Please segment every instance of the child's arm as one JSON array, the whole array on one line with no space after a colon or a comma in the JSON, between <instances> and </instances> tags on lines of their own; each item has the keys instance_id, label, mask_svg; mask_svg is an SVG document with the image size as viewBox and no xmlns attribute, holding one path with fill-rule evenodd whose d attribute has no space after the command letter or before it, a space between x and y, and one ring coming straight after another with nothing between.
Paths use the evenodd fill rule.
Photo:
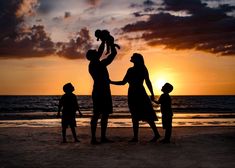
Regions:
<instances>
[{"instance_id":1,"label":"child's arm","mask_svg":"<svg viewBox=\"0 0 235 168\"><path fill-rule=\"evenodd\" d=\"M125 85L126 84L128 80L127 81L128 75L127 76L128 72L127 71L127 74L125 76L122 81L111 81L110 79L110 84L119 85Z\"/></svg>"},{"instance_id":2,"label":"child's arm","mask_svg":"<svg viewBox=\"0 0 235 168\"><path fill-rule=\"evenodd\" d=\"M76 103L76 108L78 109L76 109L79 113L80 117L84 116L83 115L81 111L80 112L80 108L77 101L77 97L75 95Z\"/></svg>"},{"instance_id":3,"label":"child's arm","mask_svg":"<svg viewBox=\"0 0 235 168\"><path fill-rule=\"evenodd\" d=\"M81 118L83 115L79 108L78 107L78 111Z\"/></svg>"},{"instance_id":4,"label":"child's arm","mask_svg":"<svg viewBox=\"0 0 235 168\"><path fill-rule=\"evenodd\" d=\"M61 112L62 104L61 99L59 102L58 108L58 112L56 117L60 118L61 117L60 112Z\"/></svg>"},{"instance_id":5,"label":"child's arm","mask_svg":"<svg viewBox=\"0 0 235 168\"><path fill-rule=\"evenodd\" d=\"M162 102L161 103L162 99L162 95L157 99L159 100L153 100L153 102L157 104L161 104Z\"/></svg>"}]
</instances>

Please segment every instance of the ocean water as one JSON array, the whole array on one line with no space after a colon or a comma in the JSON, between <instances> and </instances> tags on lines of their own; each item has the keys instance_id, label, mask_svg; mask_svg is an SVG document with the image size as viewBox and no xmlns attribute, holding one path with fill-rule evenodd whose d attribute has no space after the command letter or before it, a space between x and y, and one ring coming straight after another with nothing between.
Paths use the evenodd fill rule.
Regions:
<instances>
[{"instance_id":1,"label":"ocean water","mask_svg":"<svg viewBox=\"0 0 235 168\"><path fill-rule=\"evenodd\" d=\"M173 126L235 126L235 96L172 96L172 106L174 114L173 122ZM60 120L55 117L58 107L60 96L0 96L0 127L13 126L27 126L32 127L43 126L47 127L60 125ZM113 96L113 109L114 113L110 116L109 126L114 127L131 127L131 120L127 102L127 96ZM78 101L81 110L84 115L82 118L77 118L77 124L80 126L89 126L89 122L92 111L92 101L91 96L77 96ZM161 115L159 106L153 103L153 106L158 117L159 117L159 121L156 122L157 126L161 127ZM144 127L147 126L145 122L141 122L140 125Z\"/></svg>"}]
</instances>

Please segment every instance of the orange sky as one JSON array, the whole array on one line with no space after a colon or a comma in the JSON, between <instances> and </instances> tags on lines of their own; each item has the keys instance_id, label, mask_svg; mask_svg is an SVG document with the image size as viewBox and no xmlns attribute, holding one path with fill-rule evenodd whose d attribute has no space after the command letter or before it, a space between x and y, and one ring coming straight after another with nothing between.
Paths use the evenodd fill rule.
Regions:
<instances>
[{"instance_id":1,"label":"orange sky","mask_svg":"<svg viewBox=\"0 0 235 168\"><path fill-rule=\"evenodd\" d=\"M108 68L111 80L122 80L127 70L132 64L129 60L134 51L144 55L145 63L149 71L151 81L156 95L161 94L160 88L166 81L174 85L173 95L235 95L235 36L234 32L235 20L235 2L230 0L219 1L195 0L189 1L167 0L125 0L113 1L97 0L93 1L61 0L52 1L44 0L27 0L17 1L9 0L0 2L0 6L5 10L0 12L0 95L58 95L63 94L62 87L65 83L71 82L75 87L75 94L90 95L92 88L93 82L88 72L88 61L84 58L87 49L97 47L98 43L94 35L95 29L108 29L121 47L115 60ZM127 95L128 84L124 86L111 86L113 95Z\"/></svg>"},{"instance_id":2,"label":"orange sky","mask_svg":"<svg viewBox=\"0 0 235 168\"><path fill-rule=\"evenodd\" d=\"M174 86L173 95L235 95L235 67L235 58L231 57L216 57L204 52L187 50L183 51L167 50L159 48L152 48L146 51L139 51L145 57L145 63L148 68L155 94L157 95L161 94L160 88L161 82L171 82ZM20 94L27 95L55 95L62 94L62 85L70 81L76 88L75 93L82 95L89 95L91 92L93 82L87 70L88 64L88 60L69 60L62 58L51 56L52 57L43 58L4 60L0 60L0 81L1 85L0 90L0 95L16 95ZM113 80L121 80L124 76L128 67L132 66L132 64L129 60L131 55L127 55L121 58L116 58L112 64L108 67L110 74L110 78ZM112 86L112 94L117 95L126 95L128 86Z\"/></svg>"}]
</instances>

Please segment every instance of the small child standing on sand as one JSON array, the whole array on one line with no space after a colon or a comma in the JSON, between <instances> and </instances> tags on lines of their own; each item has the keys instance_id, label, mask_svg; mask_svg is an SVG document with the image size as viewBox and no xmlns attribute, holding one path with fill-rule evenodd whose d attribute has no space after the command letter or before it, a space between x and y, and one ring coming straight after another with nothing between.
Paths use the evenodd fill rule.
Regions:
<instances>
[{"instance_id":1,"label":"small child standing on sand","mask_svg":"<svg viewBox=\"0 0 235 168\"><path fill-rule=\"evenodd\" d=\"M155 103L160 104L161 111L162 115L162 121L163 129L165 129L165 137L159 142L164 143L170 143L171 136L172 130L172 118L173 114L171 104L171 98L169 94L173 89L173 86L171 84L167 83L165 83L161 90L163 93L158 100L159 101L154 101Z\"/></svg>"},{"instance_id":2,"label":"small child standing on sand","mask_svg":"<svg viewBox=\"0 0 235 168\"><path fill-rule=\"evenodd\" d=\"M60 113L62 108L62 129L63 143L65 143L67 142L66 137L66 129L70 126L74 139L75 142L81 142L77 139L76 134L75 128L76 126L76 119L75 121L76 115L76 111L78 111L81 117L82 115L82 114L79 108L79 104L78 106L76 95L72 93L74 90L74 88L72 84L70 83L68 83L63 86L63 90L65 93L61 98L59 102L57 117L60 117Z\"/></svg>"}]
</instances>

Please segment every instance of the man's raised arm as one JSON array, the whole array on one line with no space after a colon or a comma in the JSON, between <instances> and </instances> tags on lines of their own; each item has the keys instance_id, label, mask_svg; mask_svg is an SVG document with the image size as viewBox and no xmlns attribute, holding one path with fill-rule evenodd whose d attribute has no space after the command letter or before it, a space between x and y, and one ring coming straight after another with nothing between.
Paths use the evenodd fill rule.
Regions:
<instances>
[{"instance_id":1,"label":"man's raised arm","mask_svg":"<svg viewBox=\"0 0 235 168\"><path fill-rule=\"evenodd\" d=\"M102 62L102 63L106 64L106 66L110 64L110 62L111 64L117 54L117 49L116 51L115 45L111 45L111 54L108 55L107 58L103 59Z\"/></svg>"},{"instance_id":2,"label":"man's raised arm","mask_svg":"<svg viewBox=\"0 0 235 168\"><path fill-rule=\"evenodd\" d=\"M98 54L96 55L100 58L102 55L105 47L105 43L106 42L102 41L98 49Z\"/></svg>"}]
</instances>

